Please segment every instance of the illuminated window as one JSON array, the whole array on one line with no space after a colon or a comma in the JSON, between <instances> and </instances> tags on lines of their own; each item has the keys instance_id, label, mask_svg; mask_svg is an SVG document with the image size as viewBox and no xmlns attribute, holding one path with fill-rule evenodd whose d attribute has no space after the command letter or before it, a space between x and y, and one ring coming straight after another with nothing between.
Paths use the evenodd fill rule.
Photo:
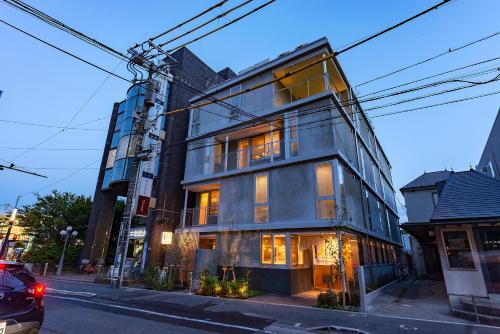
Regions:
<instances>
[{"instance_id":1,"label":"illuminated window","mask_svg":"<svg viewBox=\"0 0 500 334\"><path fill-rule=\"evenodd\" d=\"M333 180L332 167L331 163L327 163L323 164L319 164L315 166L316 174L316 187L317 219L330 219L334 218L335 214L335 206L334 195Z\"/></svg>"},{"instance_id":2,"label":"illuminated window","mask_svg":"<svg viewBox=\"0 0 500 334\"><path fill-rule=\"evenodd\" d=\"M246 140L240 140L238 143L238 168L243 168L248 166L249 160L249 143L248 139L244 139Z\"/></svg>"},{"instance_id":3,"label":"illuminated window","mask_svg":"<svg viewBox=\"0 0 500 334\"><path fill-rule=\"evenodd\" d=\"M282 265L286 264L286 256L287 258L286 249L286 236L283 234L263 234L261 237L261 264L273 264Z\"/></svg>"},{"instance_id":4,"label":"illuminated window","mask_svg":"<svg viewBox=\"0 0 500 334\"><path fill-rule=\"evenodd\" d=\"M199 212L198 224L202 225L207 224L207 220L208 216L214 216L218 215L219 197L219 190L211 190L213 191L204 192L200 193Z\"/></svg>"},{"instance_id":5,"label":"illuminated window","mask_svg":"<svg viewBox=\"0 0 500 334\"><path fill-rule=\"evenodd\" d=\"M255 222L267 222L268 220L269 203L268 194L268 174L260 174L255 176Z\"/></svg>"},{"instance_id":6,"label":"illuminated window","mask_svg":"<svg viewBox=\"0 0 500 334\"><path fill-rule=\"evenodd\" d=\"M295 265L302 264L300 260L299 259L299 245L300 241L299 236L293 235L290 238L290 257L291 265Z\"/></svg>"},{"instance_id":7,"label":"illuminated window","mask_svg":"<svg viewBox=\"0 0 500 334\"><path fill-rule=\"evenodd\" d=\"M274 156L280 156L280 135L279 131L274 131L271 141L271 133L266 133L262 135L251 138L251 160L259 160L269 158L271 155L271 149L272 147L272 152Z\"/></svg>"}]
</instances>

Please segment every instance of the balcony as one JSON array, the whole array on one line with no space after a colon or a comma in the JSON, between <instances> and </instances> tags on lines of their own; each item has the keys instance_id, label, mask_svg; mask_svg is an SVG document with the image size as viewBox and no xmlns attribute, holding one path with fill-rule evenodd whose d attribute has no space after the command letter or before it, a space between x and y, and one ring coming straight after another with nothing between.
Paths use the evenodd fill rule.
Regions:
<instances>
[{"instance_id":1,"label":"balcony","mask_svg":"<svg viewBox=\"0 0 500 334\"><path fill-rule=\"evenodd\" d=\"M181 215L181 227L184 228L196 226L217 225L218 219L218 211L219 207L218 206L213 206L197 208L187 208L182 210Z\"/></svg>"}]
</instances>

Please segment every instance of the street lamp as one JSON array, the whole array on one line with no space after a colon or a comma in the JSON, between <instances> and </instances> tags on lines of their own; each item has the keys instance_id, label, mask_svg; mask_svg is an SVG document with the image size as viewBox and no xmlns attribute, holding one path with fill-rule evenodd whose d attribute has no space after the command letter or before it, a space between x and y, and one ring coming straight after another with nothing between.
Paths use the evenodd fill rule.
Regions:
<instances>
[{"instance_id":1,"label":"street lamp","mask_svg":"<svg viewBox=\"0 0 500 334\"><path fill-rule=\"evenodd\" d=\"M67 226L65 230L61 230L60 233L61 237L64 238L64 245L63 249L58 266L57 270L56 275L61 275L64 261L64 257L67 244L68 240L71 236L73 238L78 235L78 231L72 231L72 226Z\"/></svg>"}]
</instances>

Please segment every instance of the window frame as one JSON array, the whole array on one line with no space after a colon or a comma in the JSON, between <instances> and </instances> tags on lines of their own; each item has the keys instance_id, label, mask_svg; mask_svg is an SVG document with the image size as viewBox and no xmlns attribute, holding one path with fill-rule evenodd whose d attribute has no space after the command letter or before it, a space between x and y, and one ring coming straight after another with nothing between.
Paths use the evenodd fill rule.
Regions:
<instances>
[{"instance_id":1,"label":"window frame","mask_svg":"<svg viewBox=\"0 0 500 334\"><path fill-rule=\"evenodd\" d=\"M260 266L284 267L288 267L289 263L289 246L288 237L286 232L278 232L274 233L272 232L270 233L260 233L259 243L260 245L260 258L259 262ZM276 236L284 237L285 245L285 263L275 263L275 240ZM262 245L263 245L262 241L264 236L271 236L271 263L263 263L263 250Z\"/></svg>"},{"instance_id":2,"label":"window frame","mask_svg":"<svg viewBox=\"0 0 500 334\"><path fill-rule=\"evenodd\" d=\"M473 243L473 239L469 233L468 229L462 228L456 228L454 229L448 229L440 231L440 235L443 245L443 250L447 265L447 269L450 271L478 271L478 266L474 258ZM471 255L472 262L473 268L457 267L451 267L448 254L447 254L445 237L444 234L448 232L465 232L467 239Z\"/></svg>"},{"instance_id":3,"label":"window frame","mask_svg":"<svg viewBox=\"0 0 500 334\"><path fill-rule=\"evenodd\" d=\"M269 176L269 172L266 172L262 173L254 174L254 188L253 186L254 194L254 223L268 223L269 221L269 209L270 197ZM266 196L267 202L257 203L257 178L261 176L266 176ZM266 220L264 221L257 221L257 214L256 216L257 207L267 207L267 211Z\"/></svg>"},{"instance_id":4,"label":"window frame","mask_svg":"<svg viewBox=\"0 0 500 334\"><path fill-rule=\"evenodd\" d=\"M326 161L322 162L314 163L314 185L315 197L316 219L323 221L328 220L332 220L337 218L337 210L336 206L337 204L336 199L335 178L334 174L335 170L333 161ZM318 196L318 182L317 167L322 165L326 165L330 166L331 170L331 174L332 178L331 177L332 187L332 195L324 196ZM332 217L324 218L320 218L318 212L319 205L318 204L319 201L324 201L327 200L333 200L333 213Z\"/></svg>"},{"instance_id":5,"label":"window frame","mask_svg":"<svg viewBox=\"0 0 500 334\"><path fill-rule=\"evenodd\" d=\"M293 110L285 114L285 140L286 144L285 151L285 155L287 159L293 157L298 156L300 143L299 138L299 114L298 110ZM292 144L296 144L297 146L295 154L293 154L292 149ZM292 127L293 127L296 134L294 139L291 135L292 131ZM296 124L292 126L291 123L291 119L295 119Z\"/></svg>"}]
</instances>

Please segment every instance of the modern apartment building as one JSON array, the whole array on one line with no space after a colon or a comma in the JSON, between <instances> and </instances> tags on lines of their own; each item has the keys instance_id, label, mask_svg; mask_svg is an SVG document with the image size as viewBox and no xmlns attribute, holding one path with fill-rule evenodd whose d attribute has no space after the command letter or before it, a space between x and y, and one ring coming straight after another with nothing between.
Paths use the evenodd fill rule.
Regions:
<instances>
[{"instance_id":1,"label":"modern apartment building","mask_svg":"<svg viewBox=\"0 0 500 334\"><path fill-rule=\"evenodd\" d=\"M265 60L192 98L185 172L182 183L185 193L182 225L178 232L188 232L195 236L197 249L196 267L221 272L224 258L228 257L228 240L238 240L236 269L238 276L250 271L252 287L268 292L291 294L312 289L326 289L331 265L340 265L335 255L341 247L349 287L356 285L356 268L362 265L392 271L392 265L398 257L401 242L390 163L382 148L366 115L362 110L336 58L329 58L292 75L284 75L334 53L326 38L302 45L271 60ZM223 100L236 108L227 108L213 103L196 107L207 100L205 93L220 98L241 91L247 92ZM254 90L248 90L271 80L275 81Z\"/></svg>"},{"instance_id":2,"label":"modern apartment building","mask_svg":"<svg viewBox=\"0 0 500 334\"><path fill-rule=\"evenodd\" d=\"M147 124L148 129L143 146L155 152L154 156L141 166L133 214L132 228L130 234L130 247L127 257L137 260L142 257L145 242L149 241L148 252L148 262L155 265L163 263L164 251L161 245L162 232L173 232L180 222L180 212L183 207L184 192L180 183L183 177L186 149L185 139L188 131L189 112L181 112L165 117L156 117L155 115L189 105L189 100L197 90L204 90L214 84L225 80L234 74L229 68L216 73L188 49L184 47L171 54L171 74L176 79L173 83L155 78L158 91L154 106L150 108L149 119L157 121ZM104 261L108 248L117 198L126 195L132 163L139 152L135 152L136 138L134 132L139 112L143 110L145 89L144 84L138 83L129 88L126 99L114 105L97 182L84 248L80 258L91 261ZM175 82L180 82L186 85L180 85ZM186 86L194 88L189 90Z\"/></svg>"}]
</instances>

